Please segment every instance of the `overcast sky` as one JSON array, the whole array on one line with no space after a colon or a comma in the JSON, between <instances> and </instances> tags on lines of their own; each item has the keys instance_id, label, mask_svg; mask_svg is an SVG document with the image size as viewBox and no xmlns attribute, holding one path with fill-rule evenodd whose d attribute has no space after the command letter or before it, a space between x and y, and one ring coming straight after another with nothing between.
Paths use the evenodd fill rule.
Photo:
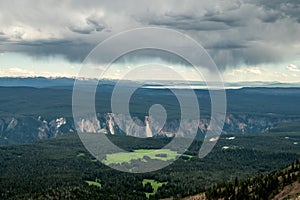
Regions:
<instances>
[{"instance_id":1,"label":"overcast sky","mask_svg":"<svg viewBox=\"0 0 300 200\"><path fill-rule=\"evenodd\" d=\"M0 76L76 76L83 60L92 49L100 42L112 35L129 29L149 26L164 27L174 29L190 36L204 46L219 68L225 81L231 82L238 81L266 81L299 82L300 72L300 0L219 0L204 1L194 0L170 1L166 0L154 1L143 0L133 1L123 0L103 1L99 0L89 1L68 0L64 1L44 1L26 0L22 1L2 0L0 4ZM157 40L165 40L158 37Z\"/></svg>"}]
</instances>

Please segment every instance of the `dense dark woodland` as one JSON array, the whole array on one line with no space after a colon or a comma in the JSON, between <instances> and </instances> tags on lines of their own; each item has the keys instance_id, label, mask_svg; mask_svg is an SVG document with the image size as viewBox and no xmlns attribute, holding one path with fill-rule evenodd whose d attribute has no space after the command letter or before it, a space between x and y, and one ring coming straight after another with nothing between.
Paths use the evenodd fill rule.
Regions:
<instances>
[{"instance_id":1,"label":"dense dark woodland","mask_svg":"<svg viewBox=\"0 0 300 200\"><path fill-rule=\"evenodd\" d=\"M252 199L254 200L278 198L297 198L300 194L299 188L300 184L300 161L296 159L296 161L286 168L282 170L274 171L266 175L262 175L251 178L249 178L239 181L237 177L233 182L223 182L219 184L215 185L205 191L205 196L208 199L230 199L234 200L243 199ZM295 187L296 191L292 191Z\"/></svg>"},{"instance_id":2,"label":"dense dark woodland","mask_svg":"<svg viewBox=\"0 0 300 200\"><path fill-rule=\"evenodd\" d=\"M237 176L242 184L244 179L281 169L299 159L300 146L293 143L300 140L300 133L292 132L288 133L280 133L248 135L239 135L233 140L228 140L225 136L221 137L213 151L203 159L196 158L201 141L195 141L186 154L194 156L192 158L183 156L167 168L154 172L143 174L131 174L115 171L94 160L84 148L75 134L70 134L53 139L44 140L35 144L4 146L0 147L0 191L1 199L26 199L30 198L39 199L63 199L67 198L74 199L89 199L93 198L106 199L146 199L145 193L150 189L142 186L143 179L153 179L157 181L167 183L160 187L155 195L150 195L151 199L171 197L183 197L203 192L211 185L227 180L233 182ZM138 148L157 148L167 143L169 139L139 139L122 136L110 136L112 141L128 151ZM101 188L94 186L89 186L85 181L96 181L101 182ZM208 190L208 195L219 195L213 192L216 186ZM229 146L229 149L224 149L223 146Z\"/></svg>"}]
</instances>

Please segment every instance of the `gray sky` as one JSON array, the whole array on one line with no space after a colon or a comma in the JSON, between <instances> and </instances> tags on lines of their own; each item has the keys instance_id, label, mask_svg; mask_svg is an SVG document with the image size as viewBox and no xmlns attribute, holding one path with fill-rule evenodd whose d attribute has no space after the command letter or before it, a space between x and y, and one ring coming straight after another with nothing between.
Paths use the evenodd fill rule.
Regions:
<instances>
[{"instance_id":1,"label":"gray sky","mask_svg":"<svg viewBox=\"0 0 300 200\"><path fill-rule=\"evenodd\" d=\"M22 1L2 0L0 4L0 76L76 76L79 70L81 62L97 44L110 36L129 29L150 26L167 27L189 35L204 46L217 65L224 77L225 81L267 81L298 82L300 75L300 0L236 0L220 1L216 0L208 1L191 0L171 1L166 0L154 1L141 0L137 1L120 0L108 1L70 1L44 1L26 0ZM165 40L158 37L157 40ZM165 60L164 57L158 59Z\"/></svg>"}]
</instances>

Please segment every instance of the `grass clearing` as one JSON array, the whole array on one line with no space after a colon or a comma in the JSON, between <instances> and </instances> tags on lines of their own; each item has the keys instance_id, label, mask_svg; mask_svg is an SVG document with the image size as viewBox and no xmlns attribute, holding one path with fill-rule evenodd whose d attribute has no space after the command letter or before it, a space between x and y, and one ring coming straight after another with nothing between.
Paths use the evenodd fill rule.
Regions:
<instances>
[{"instance_id":1,"label":"grass clearing","mask_svg":"<svg viewBox=\"0 0 300 200\"><path fill-rule=\"evenodd\" d=\"M153 192L149 193L145 192L147 193L145 193L147 198L149 198L151 194L152 195L156 194L157 191L159 187L160 187L164 184L167 184L167 182L158 182L152 179L144 179L142 183L144 187L147 183L150 183L153 189Z\"/></svg>"},{"instance_id":2,"label":"grass clearing","mask_svg":"<svg viewBox=\"0 0 300 200\"><path fill-rule=\"evenodd\" d=\"M105 160L104 158L103 162L108 165L113 164L129 163L133 160L140 160L143 162L147 162L146 158L155 159L164 161L175 160L181 154L179 154L175 151L173 151L169 149L137 149L139 150L135 150L132 152L123 152L111 154L107 154Z\"/></svg>"},{"instance_id":3,"label":"grass clearing","mask_svg":"<svg viewBox=\"0 0 300 200\"><path fill-rule=\"evenodd\" d=\"M95 186L101 188L102 186L99 179L95 178L97 179L94 181L84 181L90 186Z\"/></svg>"},{"instance_id":4,"label":"grass clearing","mask_svg":"<svg viewBox=\"0 0 300 200\"><path fill-rule=\"evenodd\" d=\"M84 157L86 155L83 153L79 153L78 152L77 157Z\"/></svg>"}]
</instances>

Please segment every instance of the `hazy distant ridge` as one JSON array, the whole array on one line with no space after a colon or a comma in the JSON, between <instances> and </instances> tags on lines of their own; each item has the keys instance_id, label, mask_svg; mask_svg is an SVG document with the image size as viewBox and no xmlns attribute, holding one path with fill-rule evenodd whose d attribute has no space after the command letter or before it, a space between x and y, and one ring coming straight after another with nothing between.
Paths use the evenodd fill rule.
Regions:
<instances>
[{"instance_id":1,"label":"hazy distant ridge","mask_svg":"<svg viewBox=\"0 0 300 200\"><path fill-rule=\"evenodd\" d=\"M75 81L75 78L57 77L58 78L35 77L0 77L0 86L7 87L20 87L18 86L29 87L43 88L50 87L72 87ZM157 89L161 89L165 86L173 88L177 88L181 89L188 88L198 89L202 89L206 88L205 82L199 81L190 81L189 83L185 83L173 81L157 81L157 83L152 81L149 83L148 81L144 81L145 85L145 88ZM228 83L228 82L224 83L225 89L237 89L245 87L280 87L284 88L293 87L300 87L300 83L291 83L269 82L246 82ZM115 84L117 80L102 80L101 83L110 84ZM125 81L126 85L135 84L135 82L129 81ZM85 80L88 81L90 80Z\"/></svg>"}]
</instances>

